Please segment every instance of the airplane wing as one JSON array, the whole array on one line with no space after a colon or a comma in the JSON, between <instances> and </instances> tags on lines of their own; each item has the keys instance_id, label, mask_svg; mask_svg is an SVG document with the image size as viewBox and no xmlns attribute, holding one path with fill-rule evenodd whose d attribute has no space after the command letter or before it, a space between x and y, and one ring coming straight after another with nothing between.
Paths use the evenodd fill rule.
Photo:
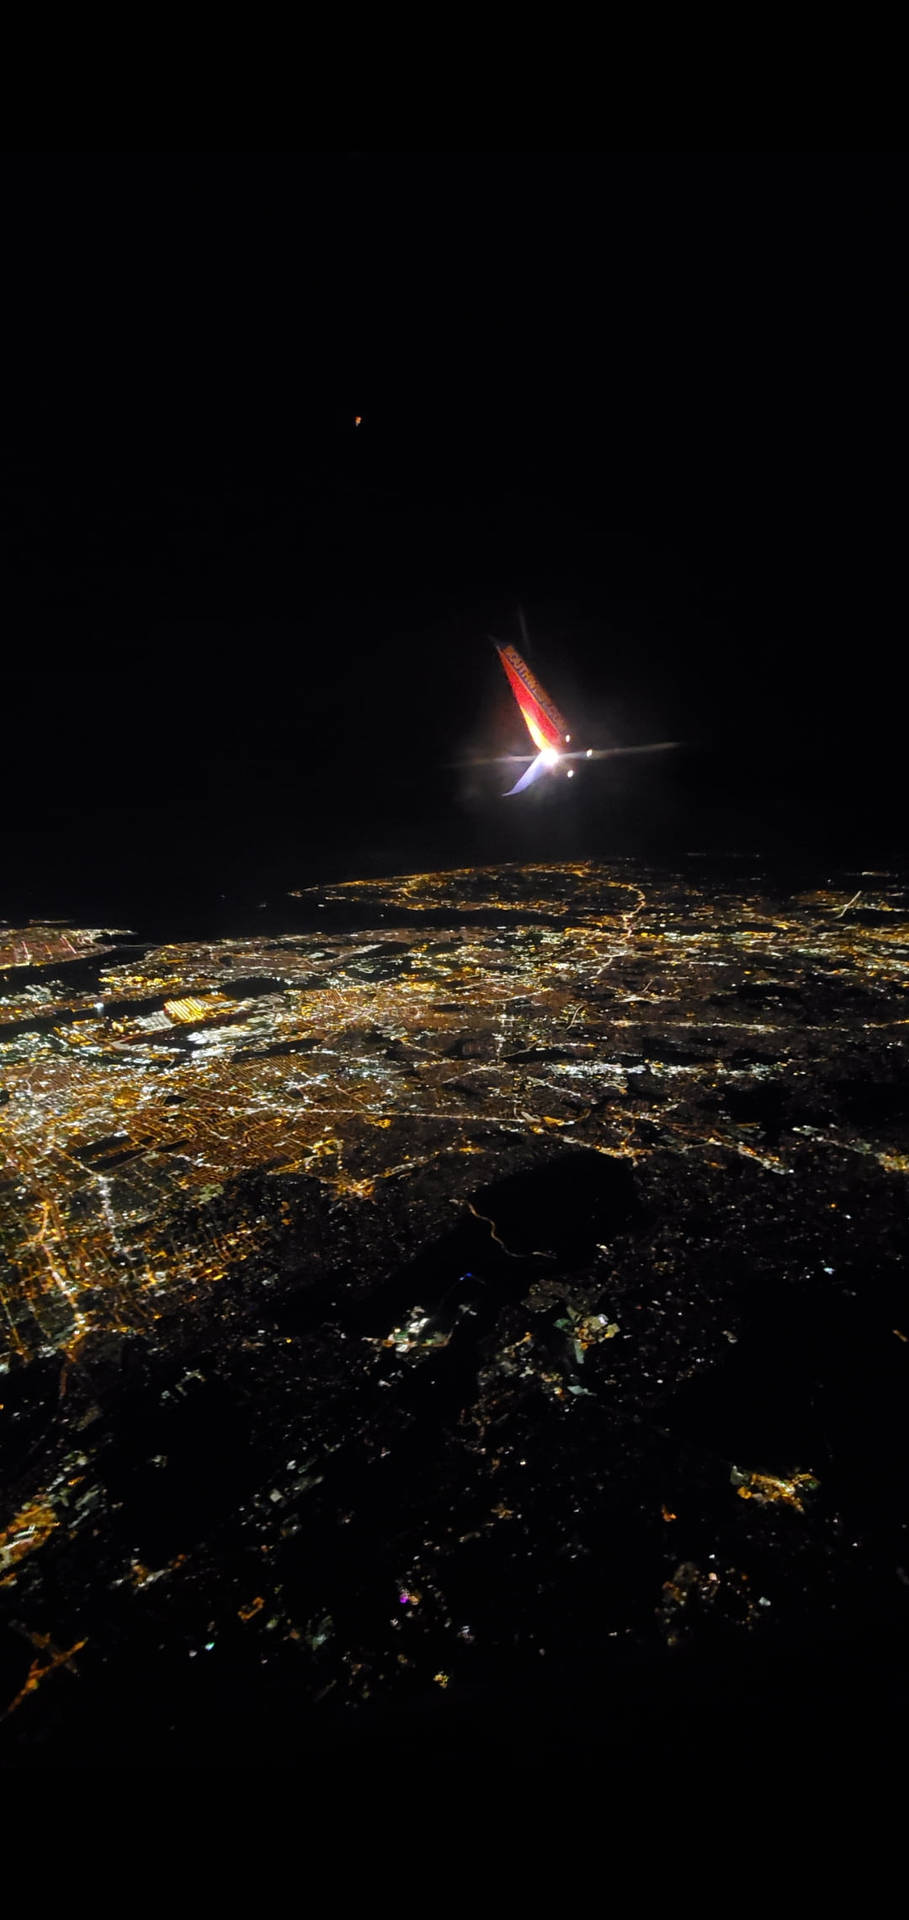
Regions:
<instances>
[{"instance_id":1,"label":"airplane wing","mask_svg":"<svg viewBox=\"0 0 909 1920\"><path fill-rule=\"evenodd\" d=\"M495 643L502 665L519 709L538 753L545 751L559 751L569 738L564 718L534 676L516 648Z\"/></svg>"},{"instance_id":2,"label":"airplane wing","mask_svg":"<svg viewBox=\"0 0 909 1920\"><path fill-rule=\"evenodd\" d=\"M534 783L547 769L551 762L551 750L547 749L540 752L511 789L506 790L506 797L516 794L524 790Z\"/></svg>"},{"instance_id":3,"label":"airplane wing","mask_svg":"<svg viewBox=\"0 0 909 1920\"><path fill-rule=\"evenodd\" d=\"M571 739L564 718L515 647L494 641L501 663L536 752L536 757L507 792L509 796L522 792L540 778L543 773L564 761L603 760L619 756L668 751L681 744L673 741L662 741L639 746L613 747L599 749L571 750ZM505 764L522 765L529 756L506 756ZM522 634L527 635L521 614ZM573 778L573 771L568 769L568 778Z\"/></svg>"}]
</instances>

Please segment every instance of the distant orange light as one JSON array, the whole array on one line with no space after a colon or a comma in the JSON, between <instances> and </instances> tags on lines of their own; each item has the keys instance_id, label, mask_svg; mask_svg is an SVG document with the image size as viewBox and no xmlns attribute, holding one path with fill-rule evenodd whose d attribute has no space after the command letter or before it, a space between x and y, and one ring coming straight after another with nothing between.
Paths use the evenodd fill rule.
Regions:
<instances>
[{"instance_id":1,"label":"distant orange light","mask_svg":"<svg viewBox=\"0 0 909 1920\"><path fill-rule=\"evenodd\" d=\"M356 415L358 416L354 416L354 424L355 428L359 427L362 423L362 416Z\"/></svg>"}]
</instances>

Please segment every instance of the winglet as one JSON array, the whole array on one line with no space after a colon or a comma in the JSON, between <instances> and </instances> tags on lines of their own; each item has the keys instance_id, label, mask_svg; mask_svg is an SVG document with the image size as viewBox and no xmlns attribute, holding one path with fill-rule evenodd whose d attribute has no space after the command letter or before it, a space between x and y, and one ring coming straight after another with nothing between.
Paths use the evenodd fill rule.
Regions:
<instances>
[{"instance_id":1,"label":"winglet","mask_svg":"<svg viewBox=\"0 0 909 1920\"><path fill-rule=\"evenodd\" d=\"M509 797L524 790L534 783L546 769L552 760L548 749L540 752L514 786L506 792L505 797Z\"/></svg>"}]
</instances>

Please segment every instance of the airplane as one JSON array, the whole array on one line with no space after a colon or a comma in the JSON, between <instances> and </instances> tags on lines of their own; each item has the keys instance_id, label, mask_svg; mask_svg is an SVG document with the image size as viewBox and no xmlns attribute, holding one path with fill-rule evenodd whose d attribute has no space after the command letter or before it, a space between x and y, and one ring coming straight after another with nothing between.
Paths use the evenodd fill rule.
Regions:
<instances>
[{"instance_id":1,"label":"airplane","mask_svg":"<svg viewBox=\"0 0 909 1920\"><path fill-rule=\"evenodd\" d=\"M567 778L574 778L574 766L565 766L565 762L598 760L624 755L670 750L680 743L672 741L654 743L644 746L578 750L571 750L572 737L563 716L537 680L516 648L512 644L504 645L491 636L511 689L536 751L535 755L506 756L511 765L531 763L504 797L510 797L527 789L546 773L564 771ZM522 612L519 616L524 644L529 644Z\"/></svg>"}]
</instances>

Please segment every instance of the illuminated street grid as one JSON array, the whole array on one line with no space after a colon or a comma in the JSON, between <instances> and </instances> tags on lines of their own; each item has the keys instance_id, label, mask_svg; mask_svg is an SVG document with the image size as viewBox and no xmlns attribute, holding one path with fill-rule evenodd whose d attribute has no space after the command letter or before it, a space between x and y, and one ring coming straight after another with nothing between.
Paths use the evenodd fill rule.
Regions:
<instances>
[{"instance_id":1,"label":"illuminated street grid","mask_svg":"<svg viewBox=\"0 0 909 1920\"><path fill-rule=\"evenodd\" d=\"M471 927L470 914L520 909L552 918L552 873L455 873L328 889L320 897L328 908L367 904L378 917L436 909L469 917L458 931L380 925L361 933L166 946L99 966L96 984L72 991L62 971L43 981L55 958L90 949L91 935L7 932L3 951L38 959L16 969L0 999L0 1054L6 1098L0 1117L5 1184L0 1201L2 1304L9 1350L26 1356L49 1347L73 1353L86 1332L143 1330L167 1308L210 1298L228 1267L255 1249L256 1223L208 1232L205 1207L242 1173L311 1175L336 1199L370 1206L382 1181L405 1177L437 1156L488 1154L490 1134L554 1136L610 1154L641 1156L655 1087L679 1152L748 1154L785 1175L798 1142L768 1152L755 1125L719 1114L707 1132L677 1096L696 1078L702 1091L741 1087L793 1070L793 1048L831 1038L825 996L848 980L868 1001L861 1031L890 1032L897 1044L909 1022L909 933L901 896L873 883L871 920L841 913L843 895L816 893L773 913L762 902L690 898L668 914L641 889L581 868L558 873L572 897L550 924ZM838 1143L899 1173L909 1170L905 1154L846 1126ZM739 1059L743 1047L773 1055L761 1062ZM476 1170L468 1166L458 1185L476 1185Z\"/></svg>"},{"instance_id":2,"label":"illuminated street grid","mask_svg":"<svg viewBox=\"0 0 909 1920\"><path fill-rule=\"evenodd\" d=\"M681 877L590 865L457 871L310 890L290 898L283 934L139 948L127 934L46 926L0 930L0 1299L9 1378L54 1368L54 1426L21 1465L0 1533L0 1570L18 1617L34 1599L33 1658L14 1705L98 1638L86 1597L52 1620L41 1597L40 1565L117 1509L102 1471L107 1376L137 1339L147 1355L187 1353L183 1378L163 1391L172 1404L210 1374L190 1361L200 1342L223 1365L271 1366L276 1342L298 1350L294 1389L273 1386L293 1457L246 1489L228 1523L264 1557L258 1585L236 1567L216 1605L205 1538L178 1540L155 1559L111 1533L105 1579L112 1594L186 1582L180 1634L259 1632L314 1658L313 1693L359 1698L410 1670L444 1689L475 1636L458 1618L425 1527L397 1551L395 1625L366 1650L343 1645L326 1599L296 1618L267 1557L293 1538L331 1452L357 1445L367 1460L395 1451L372 1404L415 1365L439 1364L465 1317L488 1311L488 1274L450 1310L391 1286L387 1319L347 1338L336 1300L322 1330L277 1332L263 1305L318 1280L365 1300L448 1234L468 1230L508 1277L521 1270L520 1297L492 1321L459 1413L460 1447L490 1479L465 1539L534 1526L507 1480L520 1448L518 1404L531 1387L564 1420L604 1395L628 1411L713 1364L737 1334L719 1275L764 1223L777 1260L787 1236L798 1260L830 1275L859 1230L842 1195L859 1191L885 1224L904 1209L909 1156L901 1096L909 1011L909 895L893 875L854 875L792 898L704 879L693 861ZM647 1227L600 1226L582 1257L562 1258L560 1233L508 1198L508 1180L595 1177L626 1179ZM741 1526L809 1525L818 1480L811 1460L733 1462L726 1478ZM670 1645L689 1611L720 1601L742 1627L761 1617L741 1565L709 1571L673 1547L655 1614ZM315 1369L310 1397L300 1401L300 1369ZM578 1487L575 1534L593 1494ZM409 1653L396 1645L419 1615ZM584 1234L584 1185L573 1203ZM502 1214L487 1196L504 1182ZM660 1525L676 1521L666 1495Z\"/></svg>"}]
</instances>

